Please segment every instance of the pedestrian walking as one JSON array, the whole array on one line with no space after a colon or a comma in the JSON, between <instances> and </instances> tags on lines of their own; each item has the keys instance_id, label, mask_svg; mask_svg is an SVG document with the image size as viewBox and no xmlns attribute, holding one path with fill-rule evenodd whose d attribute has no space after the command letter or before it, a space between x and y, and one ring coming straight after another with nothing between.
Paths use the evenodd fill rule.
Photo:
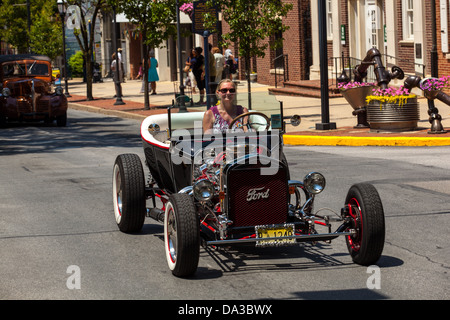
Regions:
<instances>
[{"instance_id":1,"label":"pedestrian walking","mask_svg":"<svg viewBox=\"0 0 450 320\"><path fill-rule=\"evenodd\" d=\"M225 52L225 63L226 61L225 70L225 75L228 79L232 80L232 75L236 73L236 66L234 57L231 50L229 49L228 48Z\"/></svg>"},{"instance_id":2,"label":"pedestrian walking","mask_svg":"<svg viewBox=\"0 0 450 320\"><path fill-rule=\"evenodd\" d=\"M119 79L121 83L123 83L125 82L124 71L124 65L122 57L122 48L118 48L118 52L117 50L118 55L119 71Z\"/></svg>"},{"instance_id":3,"label":"pedestrian walking","mask_svg":"<svg viewBox=\"0 0 450 320\"><path fill-rule=\"evenodd\" d=\"M202 105L206 102L204 101L205 91L205 82L204 75L205 77L204 60L204 56L202 55L203 49L200 47L196 47L194 50L194 56L191 61L192 72L193 72L197 85L198 88L200 92L200 100L196 103Z\"/></svg>"},{"instance_id":4,"label":"pedestrian walking","mask_svg":"<svg viewBox=\"0 0 450 320\"><path fill-rule=\"evenodd\" d=\"M113 79L115 80L117 74L119 82L122 82L123 74L123 69L120 62L119 64L116 57L116 53L113 53L111 57L112 61L111 64L111 68Z\"/></svg>"},{"instance_id":5,"label":"pedestrian walking","mask_svg":"<svg viewBox=\"0 0 450 320\"><path fill-rule=\"evenodd\" d=\"M221 51L218 47L214 47L212 50L214 56L216 72L215 80L214 82L218 83L222 80L222 76L225 64L225 59Z\"/></svg>"},{"instance_id":6,"label":"pedestrian walking","mask_svg":"<svg viewBox=\"0 0 450 320\"><path fill-rule=\"evenodd\" d=\"M137 78L135 78L139 80L143 79L143 65L141 61L139 68L139 72L138 70Z\"/></svg>"},{"instance_id":7,"label":"pedestrian walking","mask_svg":"<svg viewBox=\"0 0 450 320\"><path fill-rule=\"evenodd\" d=\"M158 72L157 73L158 62L156 58L155 59L155 55L154 51L151 51L149 55L150 55L149 69L148 74L148 79L152 91L151 95L156 95L156 82L160 80L159 79Z\"/></svg>"},{"instance_id":8,"label":"pedestrian walking","mask_svg":"<svg viewBox=\"0 0 450 320\"><path fill-rule=\"evenodd\" d=\"M216 74L216 69L215 64L216 66L214 55L212 51L212 45L210 44L208 44L209 51L208 52L209 58L208 56L209 62L209 82L215 82ZM213 91L215 91L214 89Z\"/></svg>"},{"instance_id":9,"label":"pedestrian walking","mask_svg":"<svg viewBox=\"0 0 450 320\"><path fill-rule=\"evenodd\" d=\"M192 71L192 68L194 56L194 50L193 48L190 52L189 56L186 61L186 65L184 70L187 74L187 77L185 83L186 86L190 86L192 89L192 93L194 94L196 93L196 89L195 89L197 85L196 82L195 77Z\"/></svg>"}]
</instances>

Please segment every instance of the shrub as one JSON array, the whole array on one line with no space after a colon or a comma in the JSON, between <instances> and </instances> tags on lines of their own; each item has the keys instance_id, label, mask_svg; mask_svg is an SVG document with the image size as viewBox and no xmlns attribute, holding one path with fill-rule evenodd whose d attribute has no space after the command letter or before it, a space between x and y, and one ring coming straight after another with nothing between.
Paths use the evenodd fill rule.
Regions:
<instances>
[{"instance_id":1,"label":"shrub","mask_svg":"<svg viewBox=\"0 0 450 320\"><path fill-rule=\"evenodd\" d=\"M73 55L72 55L68 61L69 69L70 67L72 77L82 77L83 75L83 55L82 51L78 51Z\"/></svg>"}]
</instances>

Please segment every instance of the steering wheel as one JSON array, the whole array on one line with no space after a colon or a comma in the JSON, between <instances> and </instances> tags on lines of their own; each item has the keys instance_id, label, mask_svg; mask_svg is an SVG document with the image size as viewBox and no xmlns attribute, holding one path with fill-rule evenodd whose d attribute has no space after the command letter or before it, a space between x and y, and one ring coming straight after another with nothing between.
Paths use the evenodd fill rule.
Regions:
<instances>
[{"instance_id":1,"label":"steering wheel","mask_svg":"<svg viewBox=\"0 0 450 320\"><path fill-rule=\"evenodd\" d=\"M263 117L266 121L266 126L265 130L268 130L270 126L270 120L264 113L260 112L247 112L240 115L233 119L229 125L229 129L232 129L233 126L237 121L238 120L244 117L252 115L259 115ZM252 124L248 123L247 126L250 124L250 125Z\"/></svg>"}]
</instances>

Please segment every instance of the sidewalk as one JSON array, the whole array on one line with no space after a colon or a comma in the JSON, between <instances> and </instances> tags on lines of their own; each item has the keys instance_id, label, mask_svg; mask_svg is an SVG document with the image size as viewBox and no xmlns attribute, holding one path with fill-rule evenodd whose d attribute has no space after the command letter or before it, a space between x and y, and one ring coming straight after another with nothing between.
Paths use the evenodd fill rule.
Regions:
<instances>
[{"instance_id":1,"label":"sidewalk","mask_svg":"<svg viewBox=\"0 0 450 320\"><path fill-rule=\"evenodd\" d=\"M449 132L442 134L429 134L431 126L428 121L427 102L426 98L419 98L420 110L419 128L417 130L394 133L371 132L370 129L354 129L358 119L352 115L353 109L344 98L334 98L329 100L330 122L336 123L337 130L316 130L316 124L321 122L321 100L316 98L268 95L268 86L252 83L252 110L258 110L258 105L267 108L279 109L280 100L283 104L284 117L296 114L302 116L302 122L297 128L287 124L287 132L284 137L285 144L298 145L336 145L359 146L445 146L450 145L450 107L437 100L435 104L442 117L442 124ZM167 107L171 106L179 85L172 82L157 82L157 95L150 95L150 110L144 110L144 94L140 93L142 82L138 80L129 80L121 85L124 105L113 105L116 102L114 84L111 79L104 79L104 83L93 83L93 101L86 101L86 84L79 79L69 80L69 108L94 112L139 120L143 120L149 115L167 113ZM247 82L242 80L238 86L238 103L247 106ZM191 107L188 102L187 107L188 112L197 111L206 111L206 107ZM187 89L186 93L195 102L199 100L198 89L197 94L193 94ZM175 108L171 111L177 113L179 109Z\"/></svg>"}]
</instances>

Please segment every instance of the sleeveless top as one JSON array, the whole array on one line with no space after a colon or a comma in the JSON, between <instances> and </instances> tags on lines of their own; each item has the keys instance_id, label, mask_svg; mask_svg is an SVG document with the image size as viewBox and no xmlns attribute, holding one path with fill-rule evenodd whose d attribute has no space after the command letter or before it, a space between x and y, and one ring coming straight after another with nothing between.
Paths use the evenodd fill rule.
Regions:
<instances>
[{"instance_id":1,"label":"sleeveless top","mask_svg":"<svg viewBox=\"0 0 450 320\"><path fill-rule=\"evenodd\" d=\"M213 112L214 116L214 121L213 128L212 128L214 132L225 132L229 129L229 124L226 120L222 118L219 112L218 107L217 105L214 106L209 109ZM238 128L242 127L243 123L243 118L242 118L235 122L235 123L232 128L232 130L238 129ZM236 116L237 116L243 113L243 107L239 105L236 106L237 110Z\"/></svg>"}]
</instances>

